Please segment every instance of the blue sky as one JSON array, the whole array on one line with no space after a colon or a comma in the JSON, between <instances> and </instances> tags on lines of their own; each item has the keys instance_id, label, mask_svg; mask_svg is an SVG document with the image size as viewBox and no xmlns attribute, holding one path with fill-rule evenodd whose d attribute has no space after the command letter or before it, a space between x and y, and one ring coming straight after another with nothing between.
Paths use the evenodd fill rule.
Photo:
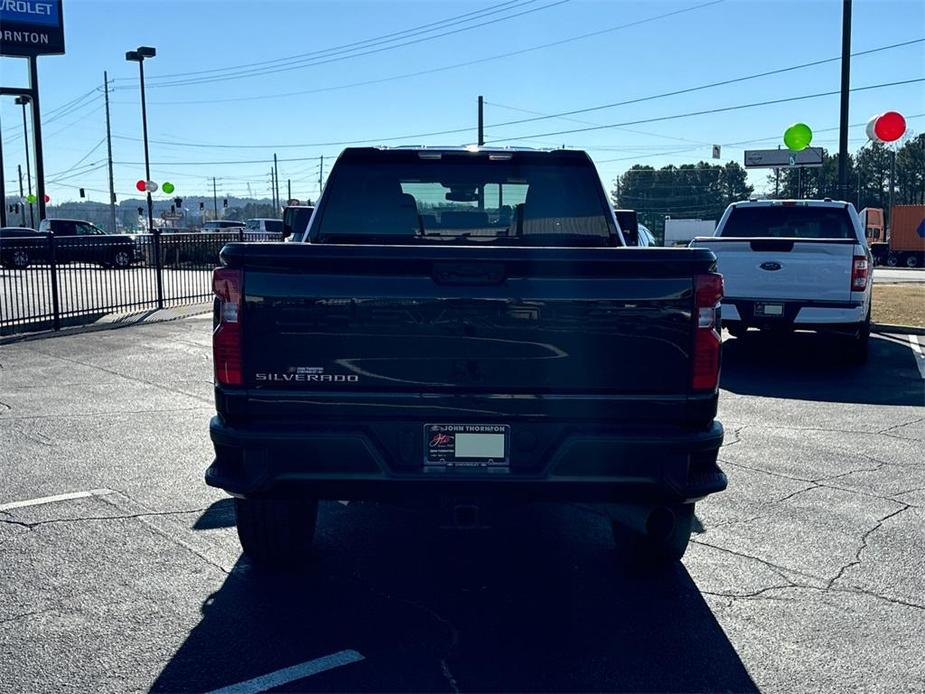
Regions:
<instances>
[{"instance_id":1,"label":"blue sky","mask_svg":"<svg viewBox=\"0 0 925 694\"><path fill-rule=\"evenodd\" d=\"M490 143L589 148L607 185L633 163L681 164L710 158L712 144L723 144L722 161L742 161L744 148L777 147L786 126L799 119L817 131L813 144L837 149L838 113L838 96L669 120L652 120L691 112L839 90L838 61L772 76L560 118L503 126L497 123L627 101L838 56L841 48L841 1L780 2L733 0L647 1L577 0L309 2L127 1L63 0L68 54L39 59L48 190L54 202L76 199L81 185L92 200L106 200L105 125L101 86L104 68L114 80L111 94L116 188L119 199L131 196L143 170L137 64L125 62L123 54L139 45L156 46L159 56L146 63L153 180L174 182L180 195L209 193L215 175L220 194L267 195L273 152L279 154L281 183L291 178L295 197L315 197L320 154L325 156L325 171L346 141L363 140L393 144L467 144L475 141L477 95L485 95L486 138ZM925 37L925 4L920 1L854 0L852 51L858 52ZM857 57L851 62L853 88L925 77L925 42ZM875 113L894 109L906 114L914 132L925 128L925 82L852 93L850 123L862 123ZM0 100L7 186L23 161L21 113L10 96ZM175 84L229 75L223 69L313 53L314 66L278 62L256 67L259 74L212 81ZM2 58L0 80L6 86L25 84L25 60ZM328 50L446 20L454 22L333 51ZM863 125L850 130L852 151L865 142ZM635 125L569 133L559 131L638 121ZM470 131L425 137L425 133L459 128ZM765 175L761 171L750 179L763 188Z\"/></svg>"}]
</instances>

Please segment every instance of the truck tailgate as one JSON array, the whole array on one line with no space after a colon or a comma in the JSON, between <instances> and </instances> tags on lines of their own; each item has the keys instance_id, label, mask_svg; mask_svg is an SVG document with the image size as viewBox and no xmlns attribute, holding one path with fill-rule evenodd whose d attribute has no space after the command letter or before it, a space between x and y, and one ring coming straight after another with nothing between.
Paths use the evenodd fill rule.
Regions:
<instances>
[{"instance_id":1,"label":"truck tailgate","mask_svg":"<svg viewBox=\"0 0 925 694\"><path fill-rule=\"evenodd\" d=\"M226 264L244 268L244 384L249 388L300 391L452 392L470 392L529 397L564 393L686 396L689 391L693 332L693 276L710 269L714 258L706 250L624 249L335 246L264 244L248 247L232 243L221 253Z\"/></svg>"},{"instance_id":2,"label":"truck tailgate","mask_svg":"<svg viewBox=\"0 0 925 694\"><path fill-rule=\"evenodd\" d=\"M724 277L726 296L733 299L806 299L843 302L851 300L851 278L853 257L855 253L855 242L849 239L817 240L776 238L700 238L693 242L692 246L711 249L717 257L717 269Z\"/></svg>"}]
</instances>

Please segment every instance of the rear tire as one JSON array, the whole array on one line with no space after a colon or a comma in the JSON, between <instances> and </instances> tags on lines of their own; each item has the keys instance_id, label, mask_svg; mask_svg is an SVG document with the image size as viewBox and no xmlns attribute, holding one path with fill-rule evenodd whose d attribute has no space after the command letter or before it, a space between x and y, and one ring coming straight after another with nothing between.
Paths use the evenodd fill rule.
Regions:
<instances>
[{"instance_id":1,"label":"rear tire","mask_svg":"<svg viewBox=\"0 0 925 694\"><path fill-rule=\"evenodd\" d=\"M30 265L31 261L29 253L24 250L15 250L10 253L8 261L5 263L10 267L16 269L25 269Z\"/></svg>"},{"instance_id":2,"label":"rear tire","mask_svg":"<svg viewBox=\"0 0 925 694\"><path fill-rule=\"evenodd\" d=\"M887 258L886 264L890 267L897 267L899 264L899 259L896 253L892 252L891 251Z\"/></svg>"},{"instance_id":3,"label":"rear tire","mask_svg":"<svg viewBox=\"0 0 925 694\"><path fill-rule=\"evenodd\" d=\"M236 524L240 543L244 552L255 565L276 568L289 568L298 566L308 559L316 525L318 506L318 500L296 497L288 498L269 498L235 499Z\"/></svg>"},{"instance_id":4,"label":"rear tire","mask_svg":"<svg viewBox=\"0 0 925 694\"><path fill-rule=\"evenodd\" d=\"M864 323L862 323L857 334L850 338L847 355L849 362L854 365L863 365L867 363L869 355L869 350L871 326L871 316L869 312Z\"/></svg>"},{"instance_id":5,"label":"rear tire","mask_svg":"<svg viewBox=\"0 0 925 694\"><path fill-rule=\"evenodd\" d=\"M617 550L622 560L631 567L646 570L663 570L671 566L682 558L688 546L693 525L695 504L686 504L669 508L674 516L674 522L670 531L659 535L644 534L628 527L617 521L612 521L612 529Z\"/></svg>"},{"instance_id":6,"label":"rear tire","mask_svg":"<svg viewBox=\"0 0 925 694\"><path fill-rule=\"evenodd\" d=\"M919 266L919 259L916 254L908 254L905 259L904 263L906 267L910 268L914 268Z\"/></svg>"},{"instance_id":7,"label":"rear tire","mask_svg":"<svg viewBox=\"0 0 925 694\"><path fill-rule=\"evenodd\" d=\"M111 261L113 266L120 269L127 268L131 263L132 258L130 252L123 250L121 250L114 253Z\"/></svg>"}]
</instances>

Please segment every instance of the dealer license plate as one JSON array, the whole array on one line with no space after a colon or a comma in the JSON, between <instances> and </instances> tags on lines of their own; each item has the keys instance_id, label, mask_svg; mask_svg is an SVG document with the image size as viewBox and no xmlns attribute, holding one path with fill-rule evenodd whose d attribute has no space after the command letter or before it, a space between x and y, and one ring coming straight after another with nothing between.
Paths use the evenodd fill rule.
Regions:
<instances>
[{"instance_id":1,"label":"dealer license plate","mask_svg":"<svg viewBox=\"0 0 925 694\"><path fill-rule=\"evenodd\" d=\"M484 424L427 424L425 428L425 465L458 468L507 468L509 463L510 441L510 427L506 425Z\"/></svg>"},{"instance_id":2,"label":"dealer license plate","mask_svg":"<svg viewBox=\"0 0 925 694\"><path fill-rule=\"evenodd\" d=\"M756 303L755 308L755 315L765 317L783 317L784 313L784 305L779 303Z\"/></svg>"}]
</instances>

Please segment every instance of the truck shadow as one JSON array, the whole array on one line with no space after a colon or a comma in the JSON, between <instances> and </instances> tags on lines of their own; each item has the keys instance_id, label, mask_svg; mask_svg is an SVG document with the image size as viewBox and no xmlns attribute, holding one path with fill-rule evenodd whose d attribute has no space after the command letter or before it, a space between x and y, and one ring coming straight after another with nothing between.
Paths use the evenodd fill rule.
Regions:
<instances>
[{"instance_id":1,"label":"truck shadow","mask_svg":"<svg viewBox=\"0 0 925 694\"><path fill-rule=\"evenodd\" d=\"M724 342L721 388L737 394L793 399L864 404L922 406L925 402L922 384L915 357L905 336L874 335L871 339L869 361L863 366L852 365L846 360L844 345L837 337L810 333L796 333L777 336L751 331L743 338L728 339Z\"/></svg>"},{"instance_id":2,"label":"truck shadow","mask_svg":"<svg viewBox=\"0 0 925 694\"><path fill-rule=\"evenodd\" d=\"M756 691L756 686L683 565L660 577L636 575L620 568L612 550L607 521L582 509L558 505L527 507L505 514L490 531L442 531L430 514L365 504L323 504L315 557L306 571L271 575L257 570L242 558L221 588L202 604L201 619L153 684L153 691L207 691L237 683L346 649L357 650L366 659L289 685L297 691L678 691Z\"/></svg>"}]
</instances>

